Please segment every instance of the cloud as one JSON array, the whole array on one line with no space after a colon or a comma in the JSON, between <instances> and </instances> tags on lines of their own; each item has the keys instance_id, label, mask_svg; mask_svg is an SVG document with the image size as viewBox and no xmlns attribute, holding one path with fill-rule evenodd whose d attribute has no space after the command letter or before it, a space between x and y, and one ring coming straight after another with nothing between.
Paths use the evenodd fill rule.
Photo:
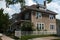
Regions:
<instances>
[{"instance_id":1,"label":"cloud","mask_svg":"<svg viewBox=\"0 0 60 40\"><path fill-rule=\"evenodd\" d=\"M34 4L35 4L37 3L33 2L33 0L24 0L26 1L26 5L30 6Z\"/></svg>"},{"instance_id":2,"label":"cloud","mask_svg":"<svg viewBox=\"0 0 60 40\"><path fill-rule=\"evenodd\" d=\"M13 11L14 10L15 13L19 13L20 11L20 7L21 9L20 4L21 3L16 3L18 4L10 5L9 4L9 9L10 7Z\"/></svg>"},{"instance_id":3,"label":"cloud","mask_svg":"<svg viewBox=\"0 0 60 40\"><path fill-rule=\"evenodd\" d=\"M9 5L9 8L6 8L6 4L5 0L1 1L0 2L0 9L3 8L4 9L4 13L8 13L11 18L11 15L15 13L19 13L20 11L20 3L15 4L13 5Z\"/></svg>"},{"instance_id":4,"label":"cloud","mask_svg":"<svg viewBox=\"0 0 60 40\"><path fill-rule=\"evenodd\" d=\"M10 8L5 8L4 11L4 13L9 13L10 18L12 14L15 13L15 10L14 10Z\"/></svg>"},{"instance_id":5,"label":"cloud","mask_svg":"<svg viewBox=\"0 0 60 40\"><path fill-rule=\"evenodd\" d=\"M4 8L4 13L9 13L9 14L11 18L11 15L15 13L19 13L20 11L20 4L18 2L17 4L11 5L9 5L9 8Z\"/></svg>"},{"instance_id":6,"label":"cloud","mask_svg":"<svg viewBox=\"0 0 60 40\"><path fill-rule=\"evenodd\" d=\"M6 4L5 0L1 0L3 1L0 1L0 9L3 8L3 9L6 8Z\"/></svg>"},{"instance_id":7,"label":"cloud","mask_svg":"<svg viewBox=\"0 0 60 40\"><path fill-rule=\"evenodd\" d=\"M58 19L60 19L60 0L53 0L51 3L47 4L47 9L51 10L57 13L59 14L55 17Z\"/></svg>"},{"instance_id":8,"label":"cloud","mask_svg":"<svg viewBox=\"0 0 60 40\"><path fill-rule=\"evenodd\" d=\"M4 13L8 13L10 16L11 18L11 15L15 13L19 13L20 11L20 7L21 9L20 4L20 3L15 4L13 5L9 5L9 8L6 8L6 4L5 0L1 0L3 1L0 1L0 9L3 8L4 9ZM37 3L35 3L31 0L24 0L26 1L26 5L31 6L29 5L35 4Z\"/></svg>"},{"instance_id":9,"label":"cloud","mask_svg":"<svg viewBox=\"0 0 60 40\"><path fill-rule=\"evenodd\" d=\"M10 5L9 8L6 8L6 4L5 0L1 1L0 2L0 9L3 8L4 9L4 13L9 13L10 16L15 13L19 13L20 11L20 7L21 9L20 4L21 3L13 4L15 5ZM59 14L56 16L59 20L60 19L59 15L60 16L59 12L60 14L60 0L53 0L51 3L47 4L47 9L51 10ZM26 5L30 6L31 5L35 4L37 3L33 2L33 0L24 0L26 1Z\"/></svg>"}]
</instances>

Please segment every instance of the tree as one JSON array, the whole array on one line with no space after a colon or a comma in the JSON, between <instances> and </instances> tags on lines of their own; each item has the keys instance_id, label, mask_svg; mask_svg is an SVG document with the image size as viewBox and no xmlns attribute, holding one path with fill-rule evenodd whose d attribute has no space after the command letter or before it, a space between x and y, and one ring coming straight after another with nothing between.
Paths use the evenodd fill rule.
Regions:
<instances>
[{"instance_id":1,"label":"tree","mask_svg":"<svg viewBox=\"0 0 60 40\"><path fill-rule=\"evenodd\" d=\"M25 0L4 0L6 1L6 5L8 8L10 4L15 4L19 2L21 5L21 7L25 6ZM49 4L52 0L47 0ZM35 1L37 0L33 0Z\"/></svg>"},{"instance_id":2,"label":"tree","mask_svg":"<svg viewBox=\"0 0 60 40\"><path fill-rule=\"evenodd\" d=\"M52 0L47 0L49 4Z\"/></svg>"},{"instance_id":3,"label":"tree","mask_svg":"<svg viewBox=\"0 0 60 40\"><path fill-rule=\"evenodd\" d=\"M33 23L29 22L23 22L22 26L21 27L21 31L33 31L33 27L32 29L33 26Z\"/></svg>"},{"instance_id":4,"label":"tree","mask_svg":"<svg viewBox=\"0 0 60 40\"><path fill-rule=\"evenodd\" d=\"M60 27L60 19L56 19L57 26L58 24Z\"/></svg>"},{"instance_id":5,"label":"tree","mask_svg":"<svg viewBox=\"0 0 60 40\"><path fill-rule=\"evenodd\" d=\"M19 2L21 5L21 7L25 5L25 0L4 0L6 1L6 5L8 8L10 4L15 4Z\"/></svg>"},{"instance_id":6,"label":"tree","mask_svg":"<svg viewBox=\"0 0 60 40\"><path fill-rule=\"evenodd\" d=\"M1 9L0 12L0 32L3 31L1 32L6 32L6 31L9 26L9 22L10 24L9 19L9 15L7 13L3 14L3 9Z\"/></svg>"}]
</instances>

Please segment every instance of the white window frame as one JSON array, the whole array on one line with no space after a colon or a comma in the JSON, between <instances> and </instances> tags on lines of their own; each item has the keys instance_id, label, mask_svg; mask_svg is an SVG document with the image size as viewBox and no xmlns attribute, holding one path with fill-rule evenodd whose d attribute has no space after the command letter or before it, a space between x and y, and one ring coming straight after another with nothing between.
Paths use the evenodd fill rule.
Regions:
<instances>
[{"instance_id":1,"label":"white window frame","mask_svg":"<svg viewBox=\"0 0 60 40\"><path fill-rule=\"evenodd\" d=\"M45 28L45 24L43 23L38 23L36 25L38 24L39 28L38 30L40 30L44 30ZM44 29L43 29L42 24L44 24ZM40 24L41 24L41 29L40 28ZM36 27L37 27L38 26L36 26Z\"/></svg>"},{"instance_id":2,"label":"white window frame","mask_svg":"<svg viewBox=\"0 0 60 40\"><path fill-rule=\"evenodd\" d=\"M50 19L54 19L54 15L49 15L49 19L52 20Z\"/></svg>"},{"instance_id":3,"label":"white window frame","mask_svg":"<svg viewBox=\"0 0 60 40\"><path fill-rule=\"evenodd\" d=\"M40 19L42 18L42 16L41 12L36 12L36 19ZM39 17L40 15L41 17ZM38 17L39 18L37 18L37 17Z\"/></svg>"},{"instance_id":4,"label":"white window frame","mask_svg":"<svg viewBox=\"0 0 60 40\"><path fill-rule=\"evenodd\" d=\"M50 30L54 30L55 28L55 24L51 23L50 22L49 28ZM51 29L51 25L54 25L53 29Z\"/></svg>"}]
</instances>

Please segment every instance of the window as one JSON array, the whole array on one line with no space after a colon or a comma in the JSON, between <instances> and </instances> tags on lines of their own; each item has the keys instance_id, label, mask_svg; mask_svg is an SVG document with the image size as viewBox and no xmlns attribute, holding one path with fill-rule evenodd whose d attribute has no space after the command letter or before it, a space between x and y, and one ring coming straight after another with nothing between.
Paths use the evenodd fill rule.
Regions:
<instances>
[{"instance_id":1,"label":"window","mask_svg":"<svg viewBox=\"0 0 60 40\"><path fill-rule=\"evenodd\" d=\"M42 29L44 29L44 24L42 24Z\"/></svg>"},{"instance_id":2,"label":"window","mask_svg":"<svg viewBox=\"0 0 60 40\"><path fill-rule=\"evenodd\" d=\"M25 15L25 19L28 19L29 17L29 13L26 13Z\"/></svg>"},{"instance_id":3,"label":"window","mask_svg":"<svg viewBox=\"0 0 60 40\"><path fill-rule=\"evenodd\" d=\"M40 26L39 30L42 30L42 28L41 24L38 25Z\"/></svg>"},{"instance_id":4,"label":"window","mask_svg":"<svg viewBox=\"0 0 60 40\"><path fill-rule=\"evenodd\" d=\"M42 14L40 12L36 12L36 17L37 19L42 17Z\"/></svg>"},{"instance_id":5,"label":"window","mask_svg":"<svg viewBox=\"0 0 60 40\"><path fill-rule=\"evenodd\" d=\"M49 19L54 19L54 15L49 15Z\"/></svg>"},{"instance_id":6,"label":"window","mask_svg":"<svg viewBox=\"0 0 60 40\"><path fill-rule=\"evenodd\" d=\"M37 24L37 29L39 29L39 25L38 27L39 24Z\"/></svg>"},{"instance_id":7,"label":"window","mask_svg":"<svg viewBox=\"0 0 60 40\"><path fill-rule=\"evenodd\" d=\"M44 24L40 23L38 23L37 26L37 30L43 30L44 28Z\"/></svg>"},{"instance_id":8,"label":"window","mask_svg":"<svg viewBox=\"0 0 60 40\"><path fill-rule=\"evenodd\" d=\"M50 27L50 29L54 30L52 29L54 29L54 25L51 24Z\"/></svg>"}]
</instances>

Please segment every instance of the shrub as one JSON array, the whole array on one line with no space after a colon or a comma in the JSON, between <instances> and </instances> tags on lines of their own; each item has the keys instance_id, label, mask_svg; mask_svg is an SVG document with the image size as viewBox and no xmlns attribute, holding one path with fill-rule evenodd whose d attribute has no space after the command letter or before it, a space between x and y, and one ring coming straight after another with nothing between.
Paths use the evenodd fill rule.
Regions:
<instances>
[{"instance_id":1,"label":"shrub","mask_svg":"<svg viewBox=\"0 0 60 40\"><path fill-rule=\"evenodd\" d=\"M23 24L21 28L21 31L33 31L33 27L32 29L33 24L30 22L23 22Z\"/></svg>"}]
</instances>

